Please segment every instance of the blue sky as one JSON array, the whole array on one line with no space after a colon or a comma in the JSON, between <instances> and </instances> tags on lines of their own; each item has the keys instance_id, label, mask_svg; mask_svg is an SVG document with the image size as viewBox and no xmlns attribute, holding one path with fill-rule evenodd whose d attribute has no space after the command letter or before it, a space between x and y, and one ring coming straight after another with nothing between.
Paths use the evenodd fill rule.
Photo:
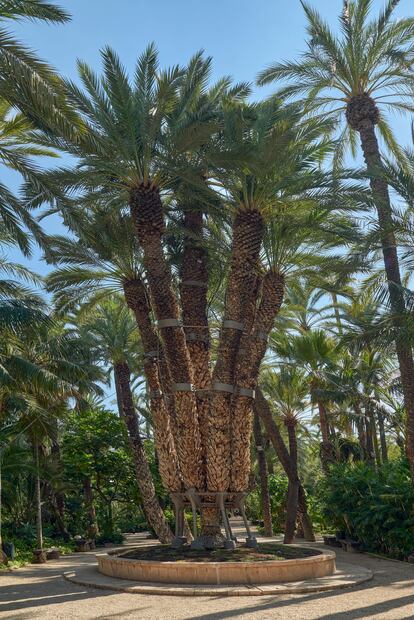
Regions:
<instances>
[{"instance_id":1,"label":"blue sky","mask_svg":"<svg viewBox=\"0 0 414 620\"><path fill-rule=\"evenodd\" d=\"M108 44L115 49L128 69L132 70L137 57L149 42L155 41L160 53L160 61L163 66L184 63L200 48L213 57L214 79L229 74L237 81L254 81L258 71L274 60L290 59L304 49L305 19L299 0L209 0L202 2L194 0L72 0L54 0L72 14L72 21L65 25L50 25L33 22L23 22L13 26L14 33L63 74L76 80L76 59L81 58L97 70L100 66L99 49ZM313 4L325 17L328 22L336 26L337 18L342 6L342 0L314 0ZM23 260L17 251L8 253L15 260L20 260L40 273L46 273L47 267L40 262L40 253L35 251L31 261ZM409 120L396 117L393 122L398 139L404 144L409 138ZM412 14L414 0L401 0L396 16ZM51 232L59 229L56 219L48 219L44 225ZM16 177L2 171L5 180L16 186ZM267 93L269 89L255 88L255 96L259 97ZM374 0L373 5L378 11L384 4L384 0Z\"/></svg>"}]
</instances>

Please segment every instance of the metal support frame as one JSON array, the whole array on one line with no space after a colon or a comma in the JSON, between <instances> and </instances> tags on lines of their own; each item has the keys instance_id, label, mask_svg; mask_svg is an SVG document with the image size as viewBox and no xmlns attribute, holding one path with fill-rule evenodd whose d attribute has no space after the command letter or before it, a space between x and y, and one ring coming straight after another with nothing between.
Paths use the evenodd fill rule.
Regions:
<instances>
[{"instance_id":1,"label":"metal support frame","mask_svg":"<svg viewBox=\"0 0 414 620\"><path fill-rule=\"evenodd\" d=\"M192 526L194 540L190 546L194 549L202 549L204 548L201 542L197 541L197 512L201 512L202 508L207 507L217 507L220 511L226 538L225 547L228 549L235 549L237 540L233 534L227 512L227 509L232 508L238 509L242 517L246 532L246 546L253 548L257 548L257 540L252 534L246 515L244 504L246 493L242 492L219 492L207 491L199 492L194 489L190 489L185 492L171 493L171 498L175 506L176 518L176 524L175 538L173 542L173 546L180 547L186 542L184 535L184 510L186 506L191 508L192 512ZM215 497L215 502L209 501L203 501L203 497Z\"/></svg>"}]
</instances>

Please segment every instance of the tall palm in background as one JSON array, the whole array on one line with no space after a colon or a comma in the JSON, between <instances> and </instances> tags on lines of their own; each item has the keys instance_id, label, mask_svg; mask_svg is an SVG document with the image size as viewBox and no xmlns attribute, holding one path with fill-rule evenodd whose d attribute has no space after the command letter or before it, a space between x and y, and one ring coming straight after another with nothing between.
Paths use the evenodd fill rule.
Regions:
<instances>
[{"instance_id":1,"label":"tall palm in background","mask_svg":"<svg viewBox=\"0 0 414 620\"><path fill-rule=\"evenodd\" d=\"M309 388L305 374L301 371L294 368L282 366L278 373L268 371L262 372L261 384L265 393L272 403L277 415L282 421L287 431L289 451L293 478L295 482L289 481L287 504L287 513L284 542L288 543L293 541L297 520L299 489L298 462L297 428L300 418L306 409L309 396Z\"/></svg>"},{"instance_id":2,"label":"tall palm in background","mask_svg":"<svg viewBox=\"0 0 414 620\"><path fill-rule=\"evenodd\" d=\"M414 108L411 102L414 91L414 79L411 68L414 45L414 18L392 19L398 0L389 0L378 18L368 19L373 0L345 0L340 20L340 35L335 36L323 19L308 3L302 2L308 22L309 48L298 62L278 63L263 71L259 77L260 83L287 80L291 83L281 89L278 96L304 98L307 111L312 114L319 112L324 117L328 115L340 120L346 118L347 126L341 133L339 140L339 162L348 143L355 153L355 134L359 134L377 216L390 299L396 330L395 344L398 358L407 416L407 452L414 481L414 368L411 346L402 337L398 328L405 311L405 305L394 228L392 207L376 132L377 127L388 148L398 157L402 154L386 121L385 111L412 112Z\"/></svg>"},{"instance_id":3,"label":"tall palm in background","mask_svg":"<svg viewBox=\"0 0 414 620\"><path fill-rule=\"evenodd\" d=\"M93 348L100 352L101 359L113 369L119 415L124 422L127 430L136 472L136 478L141 494L144 511L149 523L162 543L167 543L172 541L173 536L159 503L155 489L140 433L138 417L134 403L131 385L131 374L137 364L140 345L134 319L128 308L122 302L122 298L112 297L103 302L77 323L81 335L92 337Z\"/></svg>"}]
</instances>

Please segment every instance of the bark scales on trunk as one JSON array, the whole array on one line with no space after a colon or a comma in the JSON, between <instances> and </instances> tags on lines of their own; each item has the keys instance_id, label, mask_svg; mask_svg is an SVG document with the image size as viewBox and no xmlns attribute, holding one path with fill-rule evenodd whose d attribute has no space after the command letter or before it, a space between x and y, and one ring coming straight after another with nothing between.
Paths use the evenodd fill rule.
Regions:
<instances>
[{"instance_id":1,"label":"bark scales on trunk","mask_svg":"<svg viewBox=\"0 0 414 620\"><path fill-rule=\"evenodd\" d=\"M259 254L264 232L263 218L258 211L250 210L237 212L233 226L232 252L225 301L224 320L244 325L246 311L250 306L259 269ZM227 491L231 483L231 449L231 420L232 394L213 391L207 438L207 485L209 490L218 491ZM212 380L213 384L222 384L234 386L237 355L242 334L242 330L231 324L223 323ZM246 455L236 455L239 467L245 468L244 460ZM251 418L247 423L246 432L251 439ZM243 489L247 488L248 480Z\"/></svg>"},{"instance_id":2,"label":"bark scales on trunk","mask_svg":"<svg viewBox=\"0 0 414 620\"><path fill-rule=\"evenodd\" d=\"M353 129L359 132L363 154L369 176L373 199L377 210L379 226L381 231L382 250L391 306L394 317L395 342L407 417L407 438L406 449L411 471L411 477L414 482L414 366L411 346L407 340L401 337L401 320L406 311L404 298L401 288L401 277L395 236L393 230L393 223L392 210L387 182L384 177L380 151L376 135L375 128L380 119L380 114L374 100L366 94L362 94L351 99L348 104L346 114L348 122Z\"/></svg>"},{"instance_id":3,"label":"bark scales on trunk","mask_svg":"<svg viewBox=\"0 0 414 620\"><path fill-rule=\"evenodd\" d=\"M237 388L254 390L257 383L260 366L267 349L267 340L283 301L284 291L284 278L282 274L270 270L264 275L261 290L261 299L255 315L242 336L236 366L235 381ZM231 490L240 491L247 489L250 466L249 451L253 412L253 397L236 393L233 400L231 424L232 458L231 477Z\"/></svg>"},{"instance_id":4,"label":"bark scales on trunk","mask_svg":"<svg viewBox=\"0 0 414 620\"><path fill-rule=\"evenodd\" d=\"M136 279L124 282L124 293L128 307L133 311L140 334L144 353L144 370L149 392L151 413L154 425L155 440L159 461L159 469L162 481L166 489L171 492L182 490L182 481L173 433L175 412L172 399L166 400L164 392L171 393L171 382L168 369L164 359L162 346L152 324L150 308L147 292L142 281Z\"/></svg>"},{"instance_id":5,"label":"bark scales on trunk","mask_svg":"<svg viewBox=\"0 0 414 620\"><path fill-rule=\"evenodd\" d=\"M294 540L298 512L299 490L299 482L297 466L297 450L296 427L296 420L288 418L283 421L287 429L289 446L289 451L291 472L291 476L289 480L288 491L287 508L286 523L284 539L284 544L291 544Z\"/></svg>"},{"instance_id":6,"label":"bark scales on trunk","mask_svg":"<svg viewBox=\"0 0 414 620\"><path fill-rule=\"evenodd\" d=\"M335 462L334 454L334 450L330 435L329 425L327 411L325 403L317 399L317 404L319 415L319 423L322 437L322 441L320 447L320 454L322 467L326 476L329 472L329 465Z\"/></svg>"},{"instance_id":7,"label":"bark scales on trunk","mask_svg":"<svg viewBox=\"0 0 414 620\"><path fill-rule=\"evenodd\" d=\"M183 390L181 386L185 384L193 386L194 379L190 356L188 352L184 330L179 326L165 327L160 330L166 359L173 384L178 386L174 394L177 433L176 438L177 442L176 447L182 476L186 488L203 489L201 442L196 399L192 391ZM178 304L172 284L171 270L164 254L162 239L165 227L162 203L158 189L151 184L138 186L130 192L130 209L138 240L143 251L143 261L148 281L152 305L158 322L167 319L179 320L180 316Z\"/></svg>"},{"instance_id":8,"label":"bark scales on trunk","mask_svg":"<svg viewBox=\"0 0 414 620\"><path fill-rule=\"evenodd\" d=\"M150 469L146 457L139 431L138 422L133 400L130 383L130 370L127 362L119 362L114 365L115 380L119 397L120 416L124 421L127 429L135 467L136 477L141 494L145 514L149 523L162 543L170 543L173 539L173 535L158 501L155 490Z\"/></svg>"},{"instance_id":9,"label":"bark scales on trunk","mask_svg":"<svg viewBox=\"0 0 414 620\"><path fill-rule=\"evenodd\" d=\"M94 498L92 486L90 478L86 477L83 483L84 501L86 510L87 522L87 530L86 534L88 538L95 539L99 534L99 529L97 521L96 512L94 502Z\"/></svg>"},{"instance_id":10,"label":"bark scales on trunk","mask_svg":"<svg viewBox=\"0 0 414 620\"><path fill-rule=\"evenodd\" d=\"M208 303L207 297L209 276L207 264L207 253L203 237L203 211L200 205L184 205L183 209L184 213L184 245L180 273L181 278L180 289L180 295L183 321L188 350L192 365L200 430L203 478L206 479L206 447L207 427L210 408L209 394L204 391L209 389L211 384L210 355L210 342L207 307Z\"/></svg>"}]
</instances>

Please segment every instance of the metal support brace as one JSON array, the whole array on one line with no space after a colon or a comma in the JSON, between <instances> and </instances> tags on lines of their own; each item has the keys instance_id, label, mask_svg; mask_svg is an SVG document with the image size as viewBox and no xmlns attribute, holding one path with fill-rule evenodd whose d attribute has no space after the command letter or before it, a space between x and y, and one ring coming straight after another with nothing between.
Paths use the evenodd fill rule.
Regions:
<instances>
[{"instance_id":1,"label":"metal support brace","mask_svg":"<svg viewBox=\"0 0 414 620\"><path fill-rule=\"evenodd\" d=\"M179 548L183 546L187 541L184 535L184 506L181 497L177 494L171 494L171 498L174 504L175 510L175 537L172 543L172 547Z\"/></svg>"},{"instance_id":2,"label":"metal support brace","mask_svg":"<svg viewBox=\"0 0 414 620\"><path fill-rule=\"evenodd\" d=\"M236 543L233 539L231 531L230 525L225 507L224 500L224 493L218 493L217 497L222 517L224 527L226 535L226 541L225 545L226 549L236 549Z\"/></svg>"},{"instance_id":3,"label":"metal support brace","mask_svg":"<svg viewBox=\"0 0 414 620\"><path fill-rule=\"evenodd\" d=\"M257 548L258 544L257 545L257 540L252 534L245 511L244 502L244 496L239 496L238 501L239 505L239 509L244 523L247 534L246 543L247 547L253 548Z\"/></svg>"},{"instance_id":4,"label":"metal support brace","mask_svg":"<svg viewBox=\"0 0 414 620\"><path fill-rule=\"evenodd\" d=\"M212 384L212 391L215 392L220 392L231 393L231 395L234 391L234 386L230 384L220 383L221 382L216 382Z\"/></svg>"},{"instance_id":5,"label":"metal support brace","mask_svg":"<svg viewBox=\"0 0 414 620\"><path fill-rule=\"evenodd\" d=\"M157 321L157 327L161 329L164 328L178 327L182 327L182 323L181 320L174 318L168 318L166 319L162 319Z\"/></svg>"},{"instance_id":6,"label":"metal support brace","mask_svg":"<svg viewBox=\"0 0 414 620\"><path fill-rule=\"evenodd\" d=\"M193 384L189 383L173 383L171 387L172 392L193 392L194 388Z\"/></svg>"},{"instance_id":7,"label":"metal support brace","mask_svg":"<svg viewBox=\"0 0 414 620\"><path fill-rule=\"evenodd\" d=\"M241 387L236 387L235 390L236 395L248 397L254 399L255 397L255 390L247 388Z\"/></svg>"},{"instance_id":8,"label":"metal support brace","mask_svg":"<svg viewBox=\"0 0 414 620\"><path fill-rule=\"evenodd\" d=\"M222 327L225 329L232 329L240 331L244 331L244 324L241 322L236 321L227 319L226 318L223 322Z\"/></svg>"},{"instance_id":9,"label":"metal support brace","mask_svg":"<svg viewBox=\"0 0 414 620\"><path fill-rule=\"evenodd\" d=\"M187 490L186 494L190 501L192 510L193 526L193 536L195 540L197 537L197 503L198 503L196 495L194 489L191 489Z\"/></svg>"}]
</instances>

